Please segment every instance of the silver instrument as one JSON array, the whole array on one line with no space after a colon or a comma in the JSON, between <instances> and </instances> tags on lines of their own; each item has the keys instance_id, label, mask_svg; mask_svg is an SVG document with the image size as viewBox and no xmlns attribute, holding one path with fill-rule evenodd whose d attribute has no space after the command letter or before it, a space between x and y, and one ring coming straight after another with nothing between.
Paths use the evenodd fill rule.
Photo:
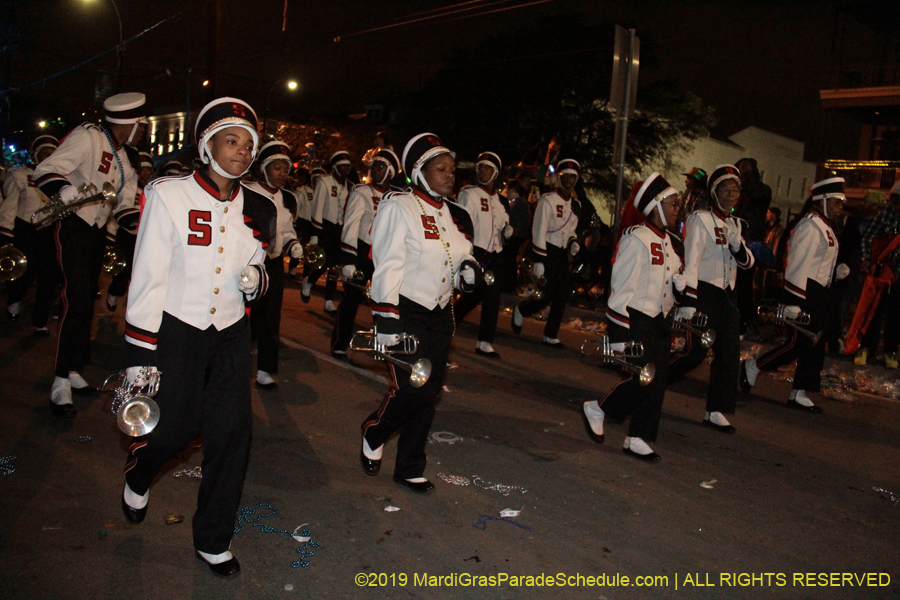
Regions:
<instances>
[{"instance_id":1,"label":"silver instrument","mask_svg":"<svg viewBox=\"0 0 900 600\"><path fill-rule=\"evenodd\" d=\"M102 261L102 267L103 271L113 276L117 275L124 270L127 265L127 262L120 251L113 246L109 246L104 254Z\"/></svg>"},{"instance_id":2,"label":"silver instrument","mask_svg":"<svg viewBox=\"0 0 900 600\"><path fill-rule=\"evenodd\" d=\"M685 330L699 337L703 348L709 348L715 343L716 337L716 333L714 329L710 328L706 328L708 319L706 314L697 312L690 321L672 317L672 328Z\"/></svg>"},{"instance_id":3,"label":"silver instrument","mask_svg":"<svg viewBox=\"0 0 900 600\"><path fill-rule=\"evenodd\" d=\"M613 352L608 336L602 336L596 340L586 340L581 347L582 355L600 357L603 361L616 364L628 371L638 375L640 385L647 386L653 381L657 370L652 362L640 367L627 361L631 358L639 358L643 356L644 349L642 342L631 341L625 343L625 348L623 352Z\"/></svg>"},{"instance_id":4,"label":"silver instrument","mask_svg":"<svg viewBox=\"0 0 900 600\"><path fill-rule=\"evenodd\" d=\"M122 380L122 385L114 390L114 397L110 411L117 415L117 421L119 429L129 436L136 437L144 435L152 431L159 422L160 414L159 406L153 398L158 393L160 381L161 372L157 371L147 373L142 369L138 379L146 379L148 384L139 386L128 387L124 370L112 374L105 380L101 391L105 389L110 380Z\"/></svg>"},{"instance_id":5,"label":"silver instrument","mask_svg":"<svg viewBox=\"0 0 900 600\"><path fill-rule=\"evenodd\" d=\"M362 271L357 270L350 279L343 277L341 277L342 284L346 287L351 287L363 292L367 299L371 299L371 286L365 285L366 278Z\"/></svg>"},{"instance_id":6,"label":"silver instrument","mask_svg":"<svg viewBox=\"0 0 900 600\"><path fill-rule=\"evenodd\" d=\"M392 355L412 355L417 351L418 341L415 336L404 333L400 333L400 342L397 347L391 347L396 349L389 349L377 342L377 328L373 326L370 331L357 331L352 337L349 346L350 350L362 352L372 352L376 360L383 360L400 368L410 373L410 385L415 388L420 388L429 380L433 366L428 358L421 358L413 364L397 359Z\"/></svg>"},{"instance_id":7,"label":"silver instrument","mask_svg":"<svg viewBox=\"0 0 900 600\"><path fill-rule=\"evenodd\" d=\"M801 312L796 319L790 319L784 315L787 305L781 304L777 305L763 305L757 308L757 312L759 316L791 327L811 340L812 345L816 345L824 332L813 332L802 326L810 324L810 314Z\"/></svg>"},{"instance_id":8,"label":"silver instrument","mask_svg":"<svg viewBox=\"0 0 900 600\"><path fill-rule=\"evenodd\" d=\"M325 265L326 259L326 255L325 250L320 246L309 243L305 245L303 255L299 260L308 265L311 269L316 270L321 268Z\"/></svg>"},{"instance_id":9,"label":"silver instrument","mask_svg":"<svg viewBox=\"0 0 900 600\"><path fill-rule=\"evenodd\" d=\"M39 228L45 227L77 211L83 206L99 202L115 207L118 202L117 192L111 183L107 182L102 185L102 190L98 192L96 186L89 183L79 186L76 198L71 203L63 203L58 193L51 197L47 203L32 214L30 219L31 223Z\"/></svg>"},{"instance_id":10,"label":"silver instrument","mask_svg":"<svg viewBox=\"0 0 900 600\"><path fill-rule=\"evenodd\" d=\"M8 244L0 248L0 282L6 282L15 280L24 275L27 269L27 258L22 252L11 244Z\"/></svg>"},{"instance_id":11,"label":"silver instrument","mask_svg":"<svg viewBox=\"0 0 900 600\"><path fill-rule=\"evenodd\" d=\"M484 270L484 283L488 286L493 286L496 280L495 276L491 270Z\"/></svg>"}]
</instances>

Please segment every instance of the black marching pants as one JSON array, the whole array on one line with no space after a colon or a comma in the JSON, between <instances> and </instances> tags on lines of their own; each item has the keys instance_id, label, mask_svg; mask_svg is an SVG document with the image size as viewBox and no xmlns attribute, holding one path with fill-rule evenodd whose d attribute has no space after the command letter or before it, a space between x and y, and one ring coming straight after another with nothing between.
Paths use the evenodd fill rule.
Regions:
<instances>
[{"instance_id":1,"label":"black marching pants","mask_svg":"<svg viewBox=\"0 0 900 600\"><path fill-rule=\"evenodd\" d=\"M633 364L640 367L652 362L656 368L656 374L652 382L646 386L640 386L638 375L629 371L626 377L597 402L605 413L615 420L621 420L631 414L628 437L638 437L646 441L654 441L657 437L666 384L671 338L671 330L665 315L661 314L652 318L639 311L629 309L630 325L629 333L631 340L643 343L644 353L642 357L628 360Z\"/></svg>"},{"instance_id":2,"label":"black marching pants","mask_svg":"<svg viewBox=\"0 0 900 600\"><path fill-rule=\"evenodd\" d=\"M14 229L14 246L24 254L28 262L26 274L8 284L7 305L20 302L31 284L36 281L36 294L32 312L32 325L37 328L47 327L50 309L59 294L59 287L61 279L60 268L56 258L56 248L53 227L39 229L25 220L16 218Z\"/></svg>"},{"instance_id":3,"label":"black marching pants","mask_svg":"<svg viewBox=\"0 0 900 600\"><path fill-rule=\"evenodd\" d=\"M326 260L324 268L313 270L308 277L308 283L315 284L323 273L330 268L341 264L341 255L340 242L342 230L342 225L324 221L323 228L318 234L319 244L326 253ZM325 301L334 299L337 286L337 282L336 278L326 276L325 293Z\"/></svg>"},{"instance_id":4,"label":"black marching pants","mask_svg":"<svg viewBox=\"0 0 900 600\"><path fill-rule=\"evenodd\" d=\"M60 319L57 352L55 363L55 375L67 378L70 371L81 371L90 361L90 338L95 296L105 245L105 230L89 225L74 213L58 222L56 228L56 251L63 277L62 297L63 309Z\"/></svg>"},{"instance_id":5,"label":"black marching pants","mask_svg":"<svg viewBox=\"0 0 900 600\"><path fill-rule=\"evenodd\" d=\"M338 306L331 344L331 351L346 351L349 346L351 338L356 329L355 319L360 305L365 296L365 292L357 287L345 284L343 298ZM353 283L363 286L367 285L371 278L374 271L374 264L368 257L369 245L358 240L358 255L356 260L357 272L363 273L364 278L358 276L354 279Z\"/></svg>"},{"instance_id":6,"label":"black marching pants","mask_svg":"<svg viewBox=\"0 0 900 600\"><path fill-rule=\"evenodd\" d=\"M135 494L144 495L161 467L174 456L186 449L191 441L202 435L204 444L201 479L196 510L192 523L195 549L211 554L220 554L229 549L248 459L252 426L250 388L250 329L247 317L219 332L212 326L205 330L199 330L164 312L159 334L157 369L161 370L160 388L156 400L160 408L160 422L150 434L135 439L130 448L125 470L125 481Z\"/></svg>"},{"instance_id":7,"label":"black marching pants","mask_svg":"<svg viewBox=\"0 0 900 600\"><path fill-rule=\"evenodd\" d=\"M136 244L136 234L133 234L120 227L116 233L115 247L126 261L126 266L122 271L114 276L109 286L107 291L110 296L121 297L127 293L132 273L134 252Z\"/></svg>"},{"instance_id":8,"label":"black marching pants","mask_svg":"<svg viewBox=\"0 0 900 600\"><path fill-rule=\"evenodd\" d=\"M488 253L483 249L475 247L474 255L485 271L491 270L495 277L493 285L487 285L484 281L476 282L475 290L470 293L463 293L454 307L455 318L457 323L462 322L469 313L481 302L482 306L478 336L478 341L493 343L497 324L504 276L499 254Z\"/></svg>"},{"instance_id":9,"label":"black marching pants","mask_svg":"<svg viewBox=\"0 0 900 600\"><path fill-rule=\"evenodd\" d=\"M544 262L546 283L543 296L540 300L528 299L519 304L519 310L523 317L529 316L541 310L549 304L551 308L544 330L544 336L557 339L564 312L569 289L568 285L569 275L567 250L547 244L547 256Z\"/></svg>"},{"instance_id":10,"label":"black marching pants","mask_svg":"<svg viewBox=\"0 0 900 600\"><path fill-rule=\"evenodd\" d=\"M791 327L792 334L791 339L785 344L770 351L757 359L757 365L761 371L773 371L797 358L797 366L793 383L793 389L814 392L820 391L821 373L825 357L825 334L813 345L810 339ZM829 304L829 290L816 282L808 279L806 288L807 298L802 301L797 298L800 309L810 315L810 324L802 327L813 332L826 331L830 326L841 325L828 322Z\"/></svg>"},{"instance_id":11,"label":"black marching pants","mask_svg":"<svg viewBox=\"0 0 900 600\"><path fill-rule=\"evenodd\" d=\"M714 352L714 358L710 368L710 379L706 407L709 412L733 413L736 407L737 393L737 385L740 369L740 317L735 293L732 289L723 290L705 282L698 282L698 293L697 310L708 316L707 326L716 331L716 340L712 347ZM701 364L706 358L708 350L702 347L698 336L691 334L687 336L685 351L672 355L669 365L668 379L670 382L685 376Z\"/></svg>"},{"instance_id":12,"label":"black marching pants","mask_svg":"<svg viewBox=\"0 0 900 600\"><path fill-rule=\"evenodd\" d=\"M425 385L417 389L411 386L408 372L388 363L393 385L377 410L369 415L362 425L362 432L370 448L375 449L384 444L395 431L400 430L394 478L410 479L423 476L427 461L425 451L431 425L444 380L453 331L453 322L450 305L429 310L401 295L399 307L403 331L416 336L419 342L416 354L396 357L412 364L420 358L428 358L433 366L431 376Z\"/></svg>"},{"instance_id":13,"label":"black marching pants","mask_svg":"<svg viewBox=\"0 0 900 600\"><path fill-rule=\"evenodd\" d=\"M280 336L280 326L284 289L284 263L283 256L272 258L266 256L264 265L268 276L268 289L265 295L253 304L250 311L252 332L253 336L257 341L257 369L273 374L278 372Z\"/></svg>"}]
</instances>

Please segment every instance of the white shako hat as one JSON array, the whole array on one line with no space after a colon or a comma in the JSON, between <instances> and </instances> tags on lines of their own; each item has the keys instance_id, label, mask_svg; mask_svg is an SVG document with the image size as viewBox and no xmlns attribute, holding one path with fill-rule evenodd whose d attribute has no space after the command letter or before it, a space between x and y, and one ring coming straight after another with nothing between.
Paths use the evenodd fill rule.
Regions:
<instances>
[{"instance_id":1,"label":"white shako hat","mask_svg":"<svg viewBox=\"0 0 900 600\"><path fill-rule=\"evenodd\" d=\"M272 140L261 147L257 159L260 166L260 170L267 185L271 188L276 187L270 182L266 167L271 163L278 160L283 160L287 162L289 172L292 166L290 155L290 146L285 142L278 140Z\"/></svg>"},{"instance_id":2,"label":"white shako hat","mask_svg":"<svg viewBox=\"0 0 900 600\"><path fill-rule=\"evenodd\" d=\"M144 151L139 152L140 161L139 168L152 168L153 166L151 153Z\"/></svg>"},{"instance_id":3,"label":"white shako hat","mask_svg":"<svg viewBox=\"0 0 900 600\"><path fill-rule=\"evenodd\" d=\"M441 139L436 134L427 132L417 135L408 141L402 154L402 161L403 171L407 173L412 184L421 186L430 194L435 195L425 180L422 169L425 164L432 159L443 154L450 154L455 161L456 153L443 146Z\"/></svg>"},{"instance_id":4,"label":"white shako hat","mask_svg":"<svg viewBox=\"0 0 900 600\"><path fill-rule=\"evenodd\" d=\"M723 164L715 167L708 177L708 189L710 194L716 202L719 209L722 210L722 207L715 193L716 187L723 182L730 179L736 181L740 186L741 182L740 171L736 166L729 164Z\"/></svg>"},{"instance_id":5,"label":"white shako hat","mask_svg":"<svg viewBox=\"0 0 900 600\"><path fill-rule=\"evenodd\" d=\"M232 179L239 178L242 174L236 177L225 172L213 159L207 143L214 134L223 129L230 127L242 127L250 132L254 142L254 147L251 159L255 158L259 143L258 121L255 111L245 101L232 97L222 97L207 104L201 111L196 120L194 134L200 156L204 163L209 164L221 176Z\"/></svg>"},{"instance_id":6,"label":"white shako hat","mask_svg":"<svg viewBox=\"0 0 900 600\"><path fill-rule=\"evenodd\" d=\"M387 166L387 172L384 181L389 181L401 171L400 160L392 150L383 147L382 149L378 151L372 161L373 163L377 161L385 163ZM383 182L378 182L379 186Z\"/></svg>"},{"instance_id":7,"label":"white shako hat","mask_svg":"<svg viewBox=\"0 0 900 600\"><path fill-rule=\"evenodd\" d=\"M833 177L815 183L810 189L811 196L813 201L826 200L829 198L838 198L846 202L846 197L844 191L845 180L841 177Z\"/></svg>"},{"instance_id":8,"label":"white shako hat","mask_svg":"<svg viewBox=\"0 0 900 600\"><path fill-rule=\"evenodd\" d=\"M666 198L670 196L677 195L677 191L662 175L657 172L653 172L642 184L635 196L633 207L648 217L654 208L657 210L664 225L669 226L662 210L661 202Z\"/></svg>"},{"instance_id":9,"label":"white shako hat","mask_svg":"<svg viewBox=\"0 0 900 600\"><path fill-rule=\"evenodd\" d=\"M486 164L490 166L494 169L494 173L487 183L491 183L499 174L502 168L502 162L499 156L493 152L483 152L477 156L475 167L477 167L482 164Z\"/></svg>"},{"instance_id":10,"label":"white shako hat","mask_svg":"<svg viewBox=\"0 0 900 600\"><path fill-rule=\"evenodd\" d=\"M334 152L330 158L330 165L333 172L339 165L350 165L350 155L348 151L344 150L339 150Z\"/></svg>"},{"instance_id":11,"label":"white shako hat","mask_svg":"<svg viewBox=\"0 0 900 600\"><path fill-rule=\"evenodd\" d=\"M132 124L137 123L146 118L147 114L146 103L146 98L144 94L135 92L129 92L127 93L122 93L111 96L104 101L103 105L105 121L114 124Z\"/></svg>"},{"instance_id":12,"label":"white shako hat","mask_svg":"<svg viewBox=\"0 0 900 600\"><path fill-rule=\"evenodd\" d=\"M31 155L36 161L37 154L43 149L47 147L58 148L59 144L59 140L53 136L45 134L46 135L41 135L34 139L31 148Z\"/></svg>"}]
</instances>

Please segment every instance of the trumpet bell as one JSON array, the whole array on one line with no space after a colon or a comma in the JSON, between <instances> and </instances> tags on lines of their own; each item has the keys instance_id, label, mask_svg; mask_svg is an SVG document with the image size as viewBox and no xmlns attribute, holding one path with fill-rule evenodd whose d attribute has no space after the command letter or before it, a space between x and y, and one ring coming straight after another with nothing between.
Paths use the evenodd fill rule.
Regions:
<instances>
[{"instance_id":1,"label":"trumpet bell","mask_svg":"<svg viewBox=\"0 0 900 600\"><path fill-rule=\"evenodd\" d=\"M487 286L492 286L495 282L495 276L493 272L487 269L484 273L484 281Z\"/></svg>"},{"instance_id":2,"label":"trumpet bell","mask_svg":"<svg viewBox=\"0 0 900 600\"><path fill-rule=\"evenodd\" d=\"M638 375L639 377L639 382L641 386L646 386L650 384L655 377L656 371L655 365L652 363L648 363L641 369Z\"/></svg>"},{"instance_id":3,"label":"trumpet bell","mask_svg":"<svg viewBox=\"0 0 900 600\"><path fill-rule=\"evenodd\" d=\"M114 276L123 271L128 264L120 252L115 247L110 247L103 256L102 269L107 273Z\"/></svg>"},{"instance_id":4,"label":"trumpet bell","mask_svg":"<svg viewBox=\"0 0 900 600\"><path fill-rule=\"evenodd\" d=\"M27 269L27 260L24 254L19 250L10 244L0 248L0 282L12 281L24 275Z\"/></svg>"},{"instance_id":5,"label":"trumpet bell","mask_svg":"<svg viewBox=\"0 0 900 600\"><path fill-rule=\"evenodd\" d=\"M136 437L145 435L153 430L159 422L160 414L158 405L151 397L144 395L138 395L131 399L122 406L117 413L117 421L119 429L131 437Z\"/></svg>"},{"instance_id":6,"label":"trumpet bell","mask_svg":"<svg viewBox=\"0 0 900 600\"><path fill-rule=\"evenodd\" d=\"M423 358L416 361L412 366L410 373L410 385L415 388L420 388L426 383L430 377L432 369L432 365L429 359Z\"/></svg>"},{"instance_id":7,"label":"trumpet bell","mask_svg":"<svg viewBox=\"0 0 900 600\"><path fill-rule=\"evenodd\" d=\"M701 344L703 348L708 348L712 346L715 342L716 338L716 333L714 329L710 329L703 332L701 336Z\"/></svg>"},{"instance_id":8,"label":"trumpet bell","mask_svg":"<svg viewBox=\"0 0 900 600\"><path fill-rule=\"evenodd\" d=\"M324 249L320 245L307 244L304 249L304 253L303 260L313 269L320 269L325 265L326 257Z\"/></svg>"}]
</instances>

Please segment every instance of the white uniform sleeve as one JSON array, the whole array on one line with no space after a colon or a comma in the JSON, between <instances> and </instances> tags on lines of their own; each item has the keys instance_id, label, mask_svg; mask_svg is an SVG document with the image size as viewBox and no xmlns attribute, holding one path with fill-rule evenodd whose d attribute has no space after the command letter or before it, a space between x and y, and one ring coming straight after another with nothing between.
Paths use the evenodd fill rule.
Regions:
<instances>
[{"instance_id":1,"label":"white uniform sleeve","mask_svg":"<svg viewBox=\"0 0 900 600\"><path fill-rule=\"evenodd\" d=\"M820 234L817 227L808 219L804 219L795 228L788 243L788 251L786 259L785 278L784 288L799 298L806 299L807 280L813 271L815 255L820 239Z\"/></svg>"},{"instance_id":2,"label":"white uniform sleeve","mask_svg":"<svg viewBox=\"0 0 900 600\"><path fill-rule=\"evenodd\" d=\"M261 243L257 242L257 248L248 265L256 268L259 276L256 289L251 293L244 293L244 298L245 302L250 302L258 299L265 295L268 289L268 276L264 262L266 257L266 253L262 247Z\"/></svg>"},{"instance_id":3,"label":"white uniform sleeve","mask_svg":"<svg viewBox=\"0 0 900 600\"><path fill-rule=\"evenodd\" d=\"M694 214L689 217L686 225L684 245L685 259L684 275L686 287L684 291L685 297L684 306L693 306L696 302L700 262L704 252L704 245L713 241L708 239L707 229L702 223L700 214Z\"/></svg>"},{"instance_id":4,"label":"white uniform sleeve","mask_svg":"<svg viewBox=\"0 0 900 600\"><path fill-rule=\"evenodd\" d=\"M408 232L408 225L404 217L403 207L396 202L388 200L380 202L372 227L372 253L375 270L372 278L371 291L371 298L374 303L373 314L382 317L399 319L399 297L402 284L407 256L406 239Z\"/></svg>"},{"instance_id":5,"label":"white uniform sleeve","mask_svg":"<svg viewBox=\"0 0 900 600\"><path fill-rule=\"evenodd\" d=\"M281 232L282 244L283 242L282 251L285 254L289 254L292 246L299 243L298 237L293 223L294 223L293 214L291 217L286 220L283 230ZM285 205L284 209L289 213L291 212ZM286 193L283 189L282 194Z\"/></svg>"},{"instance_id":6,"label":"white uniform sleeve","mask_svg":"<svg viewBox=\"0 0 900 600\"><path fill-rule=\"evenodd\" d=\"M341 247L343 251L353 256L357 255L360 224L365 211L368 199L362 194L355 189L350 194L345 211L343 227L341 237Z\"/></svg>"},{"instance_id":7,"label":"white uniform sleeve","mask_svg":"<svg viewBox=\"0 0 900 600\"><path fill-rule=\"evenodd\" d=\"M2 195L0 195L0 235L13 236L15 219L18 211L19 202L25 200L25 194L27 194L27 176L24 170L18 169L8 171L6 182L4 182Z\"/></svg>"},{"instance_id":8,"label":"white uniform sleeve","mask_svg":"<svg viewBox=\"0 0 900 600\"><path fill-rule=\"evenodd\" d=\"M324 210L329 198L329 192L324 180L324 178L320 178L316 184L313 196L312 209L312 216L311 220L314 228L321 230L322 226Z\"/></svg>"},{"instance_id":9,"label":"white uniform sleeve","mask_svg":"<svg viewBox=\"0 0 900 600\"><path fill-rule=\"evenodd\" d=\"M35 181L40 188L48 197L57 193L61 188L70 183L66 178L77 170L79 166L94 159L93 154L94 150L90 132L83 127L77 127L68 134L58 148L46 159L37 166L33 175Z\"/></svg>"},{"instance_id":10,"label":"white uniform sleeve","mask_svg":"<svg viewBox=\"0 0 900 600\"><path fill-rule=\"evenodd\" d=\"M547 253L546 249L547 239L547 228L552 218L552 207L550 201L544 197L539 201L537 209L534 216L534 220L532 228L532 250L540 257L546 257Z\"/></svg>"},{"instance_id":11,"label":"white uniform sleeve","mask_svg":"<svg viewBox=\"0 0 900 600\"><path fill-rule=\"evenodd\" d=\"M630 319L628 311L628 307L635 295L636 287L641 280L641 272L644 267L646 248L642 242L630 233L626 233L621 239L611 274L611 292L607 307L607 317L611 322L630 330Z\"/></svg>"}]
</instances>

